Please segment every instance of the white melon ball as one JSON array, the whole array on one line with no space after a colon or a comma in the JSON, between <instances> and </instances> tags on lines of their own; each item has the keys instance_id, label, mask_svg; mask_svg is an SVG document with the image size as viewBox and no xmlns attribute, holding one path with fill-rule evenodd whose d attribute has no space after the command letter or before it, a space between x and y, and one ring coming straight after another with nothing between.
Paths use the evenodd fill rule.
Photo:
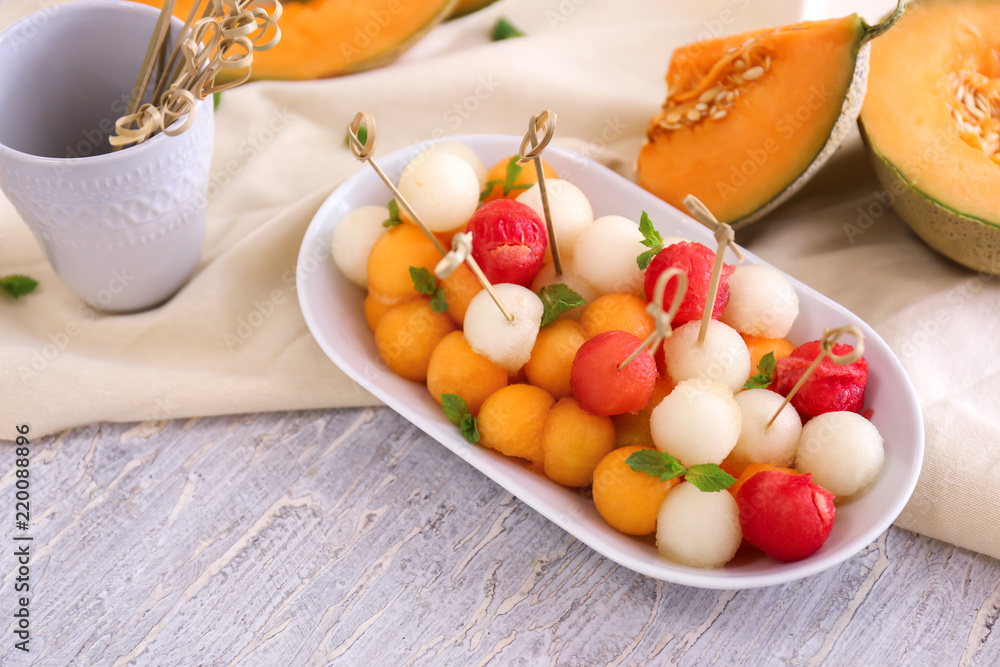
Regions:
<instances>
[{"instance_id":1,"label":"white melon ball","mask_svg":"<svg viewBox=\"0 0 1000 667\"><path fill-rule=\"evenodd\" d=\"M581 230L593 222L594 218L592 207L585 194L576 185L561 179L546 179L546 188L552 222L560 257L572 256L575 252L575 245ZM516 200L533 209L542 221L545 221L539 186L536 183L519 195ZM534 169L533 164L528 164L523 168Z\"/></svg>"},{"instance_id":2,"label":"white melon ball","mask_svg":"<svg viewBox=\"0 0 1000 667\"><path fill-rule=\"evenodd\" d=\"M641 244L643 237L636 222L621 216L611 215L596 219L580 233L574 253L577 272L601 294L619 293L642 294L645 273L638 266L636 257L648 249Z\"/></svg>"},{"instance_id":3,"label":"white melon ball","mask_svg":"<svg viewBox=\"0 0 1000 667\"><path fill-rule=\"evenodd\" d=\"M677 458L685 467L702 463L721 463L736 445L741 431L741 418L740 409L731 392L726 386L711 380L695 379L681 382L653 409L650 419L651 436L657 449Z\"/></svg>"},{"instance_id":4,"label":"white melon ball","mask_svg":"<svg viewBox=\"0 0 1000 667\"><path fill-rule=\"evenodd\" d=\"M514 374L529 360L539 330L544 308L538 296L527 288L514 284L502 283L494 286L499 298L515 317L513 322L508 321L486 290L480 291L471 301L466 312L464 323L464 331L467 341L474 350L506 369L509 373Z\"/></svg>"},{"instance_id":5,"label":"white melon ball","mask_svg":"<svg viewBox=\"0 0 1000 667\"><path fill-rule=\"evenodd\" d=\"M391 216L386 206L371 205L358 208L351 211L342 218L334 229L331 238L331 254L338 269L351 281L361 287L367 287L367 261L372 248L385 229L382 223Z\"/></svg>"},{"instance_id":6,"label":"white melon ball","mask_svg":"<svg viewBox=\"0 0 1000 667\"><path fill-rule=\"evenodd\" d=\"M432 232L445 232L458 228L466 223L478 207L480 190L478 178L473 168L465 160L443 151L433 151L418 162L414 160L399 179L398 190ZM406 211L401 207L401 216L406 217Z\"/></svg>"},{"instance_id":7,"label":"white melon ball","mask_svg":"<svg viewBox=\"0 0 1000 667\"><path fill-rule=\"evenodd\" d=\"M767 463L781 467L789 467L794 461L802 428L801 419L792 404L786 404L770 426L767 425L785 399L782 395L766 389L759 388L743 391L735 395L735 399L741 410L741 432L737 444L729 455L730 460L741 467L753 463Z\"/></svg>"},{"instance_id":8,"label":"white melon ball","mask_svg":"<svg viewBox=\"0 0 1000 667\"><path fill-rule=\"evenodd\" d=\"M769 338L783 338L787 336L799 312L799 300L793 285L779 270L766 265L738 265L729 279L730 293L729 301L720 319L742 333Z\"/></svg>"},{"instance_id":9,"label":"white melon ball","mask_svg":"<svg viewBox=\"0 0 1000 667\"><path fill-rule=\"evenodd\" d=\"M676 383L695 378L702 378L719 382L728 387L731 392L737 392L742 388L750 374L750 354L745 342L738 332L731 327L716 320L710 320L704 342L699 345L697 341L701 325L701 321L691 321L673 330L672 335L664 341L664 352L668 375Z\"/></svg>"},{"instance_id":10,"label":"white melon ball","mask_svg":"<svg viewBox=\"0 0 1000 667\"><path fill-rule=\"evenodd\" d=\"M465 144L457 141L444 141L432 145L431 147L419 154L410 164L407 168L414 166L431 154L438 151L446 152L460 158L469 164L473 169L481 186L485 184L488 174L488 168L478 154L471 148Z\"/></svg>"},{"instance_id":11,"label":"white melon ball","mask_svg":"<svg viewBox=\"0 0 1000 667\"><path fill-rule=\"evenodd\" d=\"M872 422L853 412L842 411L825 413L812 418L803 428L795 460L795 468L804 473L811 473L813 482L823 487L835 495L838 501L853 496L869 486L879 473L884 461L884 440Z\"/></svg>"},{"instance_id":12,"label":"white melon ball","mask_svg":"<svg viewBox=\"0 0 1000 667\"><path fill-rule=\"evenodd\" d=\"M733 558L742 540L742 533L737 502L728 491L702 492L689 482L683 482L669 492L660 507L657 520L656 542L659 553L669 560L687 566L708 569L714 569L722 566Z\"/></svg>"},{"instance_id":13,"label":"white melon ball","mask_svg":"<svg viewBox=\"0 0 1000 667\"><path fill-rule=\"evenodd\" d=\"M554 264L548 263L544 264L532 283L531 288L536 294L546 286L554 284L564 284L577 293L589 303L599 296L598 292L577 274L573 258L563 257L562 267L563 275L556 275ZM567 312L565 315L578 320L583 311L582 307Z\"/></svg>"}]
</instances>

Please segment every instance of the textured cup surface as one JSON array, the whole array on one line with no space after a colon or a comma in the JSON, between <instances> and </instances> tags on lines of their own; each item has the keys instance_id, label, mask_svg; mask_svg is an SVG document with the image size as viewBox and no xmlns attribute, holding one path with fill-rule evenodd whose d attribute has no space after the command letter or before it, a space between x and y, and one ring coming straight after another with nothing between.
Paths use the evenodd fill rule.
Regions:
<instances>
[{"instance_id":1,"label":"textured cup surface","mask_svg":"<svg viewBox=\"0 0 1000 667\"><path fill-rule=\"evenodd\" d=\"M145 142L111 153L107 141L116 119L123 114L158 15L157 9L135 3L111 0L87 0L43 9L8 27L0 39L0 137L0 187L33 232L58 275L71 291L94 307L110 311L134 311L159 304L176 292L198 267L204 233L206 194L213 136L213 111L210 99L197 103L193 125L174 138L160 133ZM173 19L174 35L182 23Z\"/></svg>"}]
</instances>

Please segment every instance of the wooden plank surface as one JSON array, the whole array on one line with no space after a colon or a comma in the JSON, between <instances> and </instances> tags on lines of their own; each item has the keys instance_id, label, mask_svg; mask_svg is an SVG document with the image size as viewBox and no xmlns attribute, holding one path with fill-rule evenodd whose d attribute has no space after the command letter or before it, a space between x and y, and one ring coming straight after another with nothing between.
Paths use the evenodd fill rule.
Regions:
<instances>
[{"instance_id":1,"label":"wooden plank surface","mask_svg":"<svg viewBox=\"0 0 1000 667\"><path fill-rule=\"evenodd\" d=\"M817 664L995 665L1000 663L1000 640L992 630L1000 610L1000 562L894 528L859 555L826 573L783 586L747 591L711 591L682 587L644 578L595 554L386 408L301 412L86 427L32 443L31 654L14 649L14 559L4 546L0 665L465 665ZM15 453L5 445L0 494L13 522Z\"/></svg>"}]
</instances>

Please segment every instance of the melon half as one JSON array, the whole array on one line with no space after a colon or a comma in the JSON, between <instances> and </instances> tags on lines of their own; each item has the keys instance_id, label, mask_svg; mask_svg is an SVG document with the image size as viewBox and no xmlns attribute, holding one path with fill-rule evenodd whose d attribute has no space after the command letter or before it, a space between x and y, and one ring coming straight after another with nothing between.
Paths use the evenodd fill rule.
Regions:
<instances>
[{"instance_id":1,"label":"melon half","mask_svg":"<svg viewBox=\"0 0 1000 667\"><path fill-rule=\"evenodd\" d=\"M871 48L870 86L860 118L861 130L883 189L879 200L890 205L929 246L967 267L991 273L1000 273L1000 67L1000 3L983 0L920 0L910 3L898 26Z\"/></svg>"}]
</instances>

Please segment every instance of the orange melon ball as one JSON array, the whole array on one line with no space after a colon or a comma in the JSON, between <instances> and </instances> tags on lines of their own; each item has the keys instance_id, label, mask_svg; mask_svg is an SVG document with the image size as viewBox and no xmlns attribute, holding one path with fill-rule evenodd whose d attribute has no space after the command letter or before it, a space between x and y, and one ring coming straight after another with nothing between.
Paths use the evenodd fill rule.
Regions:
<instances>
[{"instance_id":1,"label":"orange melon ball","mask_svg":"<svg viewBox=\"0 0 1000 667\"><path fill-rule=\"evenodd\" d=\"M420 294L415 290L409 270L410 267L422 267L432 271L442 257L429 239L416 226L409 224L401 224L390 228L376 241L369 256L367 265L369 290L376 292L387 298L409 297L414 298Z\"/></svg>"},{"instance_id":2,"label":"orange melon ball","mask_svg":"<svg viewBox=\"0 0 1000 667\"><path fill-rule=\"evenodd\" d=\"M786 339L782 338L775 339L759 337L746 334L741 334L748 348L751 358L751 375L756 375L759 361L770 352L774 352L776 361L789 356L796 347L793 343Z\"/></svg>"},{"instance_id":3,"label":"orange melon ball","mask_svg":"<svg viewBox=\"0 0 1000 667\"><path fill-rule=\"evenodd\" d=\"M442 401L441 394L456 394L462 397L468 405L470 414L477 415L483 403L489 396L508 384L508 374L506 370L473 350L461 331L453 331L445 336L438 344L431 356L427 372L427 387L434 398L440 405Z\"/></svg>"},{"instance_id":4,"label":"orange melon ball","mask_svg":"<svg viewBox=\"0 0 1000 667\"><path fill-rule=\"evenodd\" d=\"M592 483L594 470L598 464L616 445L615 429L610 417L588 414L575 399L566 397L559 400L549 411L544 427L542 439L544 474L552 481L570 487L586 486Z\"/></svg>"},{"instance_id":5,"label":"orange melon ball","mask_svg":"<svg viewBox=\"0 0 1000 667\"><path fill-rule=\"evenodd\" d=\"M366 321L370 329L374 332L378 323L387 311L401 303L418 297L388 297L377 292L369 291L364 301L363 305Z\"/></svg>"},{"instance_id":6,"label":"orange melon ball","mask_svg":"<svg viewBox=\"0 0 1000 667\"><path fill-rule=\"evenodd\" d=\"M735 498L739 490L745 482L758 473L766 471L779 471L797 475L803 474L799 471L794 469L776 466L766 463L751 463L746 466L738 477L736 482L727 489ZM727 472L732 475L733 471L726 465L727 461L724 461L721 467Z\"/></svg>"},{"instance_id":7,"label":"orange melon ball","mask_svg":"<svg viewBox=\"0 0 1000 667\"><path fill-rule=\"evenodd\" d=\"M481 203L485 204L496 199L504 198L515 199L529 187L537 182L537 170L531 161L522 166L518 177L514 180L513 185L522 185L527 187L511 189L505 196L502 185L494 184L487 196L483 198ZM511 156L496 163L488 172L487 183L494 180L506 182L508 166L511 161L517 161L518 156ZM553 179L558 178L558 174L549 164L542 160L543 172L547 179Z\"/></svg>"},{"instance_id":8,"label":"orange melon ball","mask_svg":"<svg viewBox=\"0 0 1000 667\"><path fill-rule=\"evenodd\" d=\"M672 391L673 385L668 376L661 376L656 382L650 399L646 406L636 414L626 413L612 416L617 435L617 446L621 447L632 446L638 446L650 449L655 449L650 428L650 416L654 408L659 404L662 399Z\"/></svg>"},{"instance_id":9,"label":"orange melon ball","mask_svg":"<svg viewBox=\"0 0 1000 667\"><path fill-rule=\"evenodd\" d=\"M680 477L663 482L658 478L631 469L625 462L630 455L647 448L633 446L615 449L605 456L594 470L593 499L597 510L607 523L620 532L630 535L647 535L656 531L657 517L661 505L670 490L680 482Z\"/></svg>"},{"instance_id":10,"label":"orange melon ball","mask_svg":"<svg viewBox=\"0 0 1000 667\"><path fill-rule=\"evenodd\" d=\"M422 298L403 302L391 308L382 316L375 329L375 342L380 355L392 371L404 378L423 383L427 378L428 368L433 351L444 337L456 329L455 324L445 313L437 313L432 310L429 299Z\"/></svg>"},{"instance_id":11,"label":"orange melon ball","mask_svg":"<svg viewBox=\"0 0 1000 667\"><path fill-rule=\"evenodd\" d=\"M546 418L554 400L545 390L526 384L513 384L500 389L487 398L480 409L477 423L480 436L479 444L496 450L506 455L526 459L536 463L542 463L544 457L542 439Z\"/></svg>"},{"instance_id":12,"label":"orange melon ball","mask_svg":"<svg viewBox=\"0 0 1000 667\"><path fill-rule=\"evenodd\" d=\"M459 326L463 325L466 311L473 298L484 288L466 264L463 263L445 279L440 281L440 285L443 289L448 307L448 313Z\"/></svg>"},{"instance_id":13,"label":"orange melon ball","mask_svg":"<svg viewBox=\"0 0 1000 667\"><path fill-rule=\"evenodd\" d=\"M614 293L599 297L585 307L580 319L584 334L588 339L608 331L627 331L643 341L655 330L655 321L646 309L647 301L633 294Z\"/></svg>"},{"instance_id":14,"label":"orange melon ball","mask_svg":"<svg viewBox=\"0 0 1000 667\"><path fill-rule=\"evenodd\" d=\"M586 340L581 324L574 320L558 320L540 329L529 360L523 368L527 380L532 384L546 390L556 399L571 395L570 377L572 365L577 351Z\"/></svg>"}]
</instances>

